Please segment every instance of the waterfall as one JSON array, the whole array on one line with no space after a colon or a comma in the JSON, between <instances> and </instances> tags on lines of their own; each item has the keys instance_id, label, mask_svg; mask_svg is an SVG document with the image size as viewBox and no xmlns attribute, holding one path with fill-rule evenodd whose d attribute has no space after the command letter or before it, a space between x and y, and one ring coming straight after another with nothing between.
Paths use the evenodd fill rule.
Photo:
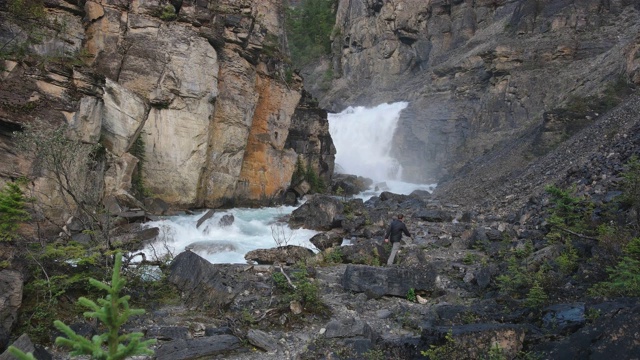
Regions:
<instances>
[{"instance_id":1,"label":"waterfall","mask_svg":"<svg viewBox=\"0 0 640 360\"><path fill-rule=\"evenodd\" d=\"M382 104L372 108L368 108L360 106L348 108L338 114L328 114L329 130L337 151L335 160L337 172L362 176L372 179L377 182L393 180L397 181L401 180L402 168L398 161L390 155L392 147L392 141L401 111L407 107L408 102L398 102L390 104Z\"/></svg>"}]
</instances>

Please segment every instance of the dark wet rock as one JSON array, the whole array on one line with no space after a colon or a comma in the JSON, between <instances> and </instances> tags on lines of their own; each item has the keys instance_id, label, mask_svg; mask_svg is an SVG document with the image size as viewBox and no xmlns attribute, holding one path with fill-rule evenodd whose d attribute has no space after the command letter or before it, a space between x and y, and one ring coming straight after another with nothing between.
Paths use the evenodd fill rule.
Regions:
<instances>
[{"instance_id":1,"label":"dark wet rock","mask_svg":"<svg viewBox=\"0 0 640 360\"><path fill-rule=\"evenodd\" d=\"M432 198L432 194L428 191L427 190L423 190L417 189L419 190L415 190L409 194L412 198L413 197L423 200L428 200Z\"/></svg>"},{"instance_id":2,"label":"dark wet rock","mask_svg":"<svg viewBox=\"0 0 640 360\"><path fill-rule=\"evenodd\" d=\"M126 219L129 223L136 222L143 222L149 219L145 211L141 210L129 210L131 211L126 211L115 214L119 217Z\"/></svg>"},{"instance_id":3,"label":"dark wet rock","mask_svg":"<svg viewBox=\"0 0 640 360\"><path fill-rule=\"evenodd\" d=\"M8 334L10 333L18 318L18 311L22 303L23 287L23 277L21 273L17 271L5 269L5 270L0 271L0 327Z\"/></svg>"},{"instance_id":4,"label":"dark wet rock","mask_svg":"<svg viewBox=\"0 0 640 360\"><path fill-rule=\"evenodd\" d=\"M409 195L398 194L387 191L382 191L379 197L382 202L393 201L399 203L409 199Z\"/></svg>"},{"instance_id":5,"label":"dark wet rock","mask_svg":"<svg viewBox=\"0 0 640 360\"><path fill-rule=\"evenodd\" d=\"M198 228L206 221L214 216L216 210L212 209L210 210L208 210L203 216L198 219L196 226Z\"/></svg>"},{"instance_id":6,"label":"dark wet rock","mask_svg":"<svg viewBox=\"0 0 640 360\"><path fill-rule=\"evenodd\" d=\"M348 265L342 279L343 289L359 292L405 297L410 289L414 289L414 291L424 291L428 293L437 290L436 285L437 272L433 266L428 264L417 267L408 268L402 267L377 267L361 265Z\"/></svg>"},{"instance_id":7,"label":"dark wet rock","mask_svg":"<svg viewBox=\"0 0 640 360\"><path fill-rule=\"evenodd\" d=\"M269 249L259 249L250 251L245 255L245 259L249 261L253 261L259 264L275 264L282 263L291 265L310 257L314 256L314 252L309 249L304 247L292 245L285 246Z\"/></svg>"},{"instance_id":8,"label":"dark wet rock","mask_svg":"<svg viewBox=\"0 0 640 360\"><path fill-rule=\"evenodd\" d=\"M640 331L640 307L636 298L631 304L613 303L593 307L591 311L599 313L597 317L591 324L586 325L574 333L560 340L541 344L534 346L532 350L544 354L545 358L562 359L629 359L640 358L640 348L637 344Z\"/></svg>"},{"instance_id":9,"label":"dark wet rock","mask_svg":"<svg viewBox=\"0 0 640 360\"><path fill-rule=\"evenodd\" d=\"M119 246L134 244L147 243L156 239L159 234L159 227L147 227L143 224L139 223L133 223L131 224L125 224L115 229L111 241L114 244L120 244Z\"/></svg>"},{"instance_id":10,"label":"dark wet rock","mask_svg":"<svg viewBox=\"0 0 640 360\"><path fill-rule=\"evenodd\" d=\"M230 335L217 335L193 339L186 339L176 340L161 344L155 351L156 360L187 360L194 359L209 358L226 354L232 352L241 348L241 342L237 337Z\"/></svg>"},{"instance_id":11,"label":"dark wet rock","mask_svg":"<svg viewBox=\"0 0 640 360\"><path fill-rule=\"evenodd\" d=\"M475 280L477 285L482 289L484 289L490 284L492 277L495 273L495 268L490 266L484 266L478 270L475 274Z\"/></svg>"},{"instance_id":12,"label":"dark wet rock","mask_svg":"<svg viewBox=\"0 0 640 360\"><path fill-rule=\"evenodd\" d=\"M250 329L247 333L247 339L250 343L256 347L265 351L270 352L274 351L278 349L277 340L267 333L263 331L255 329Z\"/></svg>"},{"instance_id":13,"label":"dark wet rock","mask_svg":"<svg viewBox=\"0 0 640 360\"><path fill-rule=\"evenodd\" d=\"M224 214L219 221L219 226L222 227L226 227L230 226L234 223L235 219L234 215L232 214Z\"/></svg>"},{"instance_id":14,"label":"dark wet rock","mask_svg":"<svg viewBox=\"0 0 640 360\"><path fill-rule=\"evenodd\" d=\"M428 210L422 210L417 212L413 214L413 217L424 221L433 222L452 222L453 218L452 214L447 211L443 210L431 209L432 210L426 209Z\"/></svg>"},{"instance_id":15,"label":"dark wet rock","mask_svg":"<svg viewBox=\"0 0 640 360\"><path fill-rule=\"evenodd\" d=\"M193 243L186 246L185 249L193 251L193 252L211 254L215 254L223 252L233 252L238 250L237 245L231 241L218 240L214 241L202 241Z\"/></svg>"},{"instance_id":16,"label":"dark wet rock","mask_svg":"<svg viewBox=\"0 0 640 360\"><path fill-rule=\"evenodd\" d=\"M559 304L548 307L543 310L542 324L544 328L555 333L562 334L572 333L584 325L586 321L585 314L585 306L582 302L577 304Z\"/></svg>"},{"instance_id":17,"label":"dark wet rock","mask_svg":"<svg viewBox=\"0 0 640 360\"><path fill-rule=\"evenodd\" d=\"M0 350L1 350L5 349L8 345L10 340L10 333L0 326Z\"/></svg>"},{"instance_id":18,"label":"dark wet rock","mask_svg":"<svg viewBox=\"0 0 640 360\"><path fill-rule=\"evenodd\" d=\"M168 203L163 200L159 198L145 198L144 203L145 209L150 213L154 215L167 215L170 207Z\"/></svg>"},{"instance_id":19,"label":"dark wet rock","mask_svg":"<svg viewBox=\"0 0 640 360\"><path fill-rule=\"evenodd\" d=\"M352 196L360 193L368 189L374 182L370 179L359 176L342 174L335 174L332 180L332 184L331 188L333 193L343 196ZM341 194L339 194L339 189L341 189Z\"/></svg>"},{"instance_id":20,"label":"dark wet rock","mask_svg":"<svg viewBox=\"0 0 640 360\"><path fill-rule=\"evenodd\" d=\"M244 271L247 265L219 264L215 266L191 251L185 251L177 256L170 265L168 280L178 288L183 294L183 301L190 306L197 307L206 307L210 309L226 308L237 295L250 288L257 292L255 284L260 281L249 272Z\"/></svg>"},{"instance_id":21,"label":"dark wet rock","mask_svg":"<svg viewBox=\"0 0 640 360\"><path fill-rule=\"evenodd\" d=\"M317 248L322 251L332 247L339 246L343 243L343 237L337 233L331 232L323 232L325 233L320 233L313 236L309 241Z\"/></svg>"},{"instance_id":22,"label":"dark wet rock","mask_svg":"<svg viewBox=\"0 0 640 360\"><path fill-rule=\"evenodd\" d=\"M342 262L352 264L379 265L385 264L389 254L389 250L382 244L368 240L357 240L350 245L341 246L337 248L340 252L342 256Z\"/></svg>"},{"instance_id":23,"label":"dark wet rock","mask_svg":"<svg viewBox=\"0 0 640 360\"><path fill-rule=\"evenodd\" d=\"M32 353L36 360L52 360L53 358L51 354L47 350L42 347L38 345L34 345L31 340L27 334L23 334L15 341L11 345L21 350L26 353ZM0 355L0 360L12 360L16 359L13 355L9 354L9 350L7 350Z\"/></svg>"},{"instance_id":24,"label":"dark wet rock","mask_svg":"<svg viewBox=\"0 0 640 360\"><path fill-rule=\"evenodd\" d=\"M326 231L336 227L336 217L343 212L343 205L342 201L326 195L314 195L311 199L297 209L292 212L289 219L289 225L293 228L297 228L302 227L315 230Z\"/></svg>"}]
</instances>

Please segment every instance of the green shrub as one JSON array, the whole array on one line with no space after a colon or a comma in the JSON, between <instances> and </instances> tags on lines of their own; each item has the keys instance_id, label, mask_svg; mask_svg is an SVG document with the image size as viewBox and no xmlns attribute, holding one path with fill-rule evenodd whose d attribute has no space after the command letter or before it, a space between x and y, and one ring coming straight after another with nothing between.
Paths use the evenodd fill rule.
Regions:
<instances>
[{"instance_id":1,"label":"green shrub","mask_svg":"<svg viewBox=\"0 0 640 360\"><path fill-rule=\"evenodd\" d=\"M121 333L121 328L132 316L144 314L144 309L131 309L128 302L129 296L119 296L125 285L125 281L121 276L122 256L119 252L116 256L110 285L103 283L92 278L88 281L95 287L108 293L106 297L98 300L100 306L91 300L83 297L79 298L78 303L92 310L84 313L86 318L95 318L101 321L108 331L100 335L96 335L90 340L78 335L69 327L59 320L54 321L55 327L67 336L56 338L56 344L71 349L70 356L90 355L92 359L109 360L118 360L137 355L151 355L155 353L148 347L155 343L155 339L141 341L143 334L138 332L125 334ZM31 358L15 347L10 347L11 353L22 358Z\"/></svg>"},{"instance_id":2,"label":"green shrub","mask_svg":"<svg viewBox=\"0 0 640 360\"><path fill-rule=\"evenodd\" d=\"M526 306L537 308L543 305L547 301L548 297L543 288L536 279L533 284L528 293L525 302Z\"/></svg>"},{"instance_id":3,"label":"green shrub","mask_svg":"<svg viewBox=\"0 0 640 360\"><path fill-rule=\"evenodd\" d=\"M8 182L0 191L0 241L9 241L14 240L17 236L16 231L21 223L30 219L29 213L25 209L25 205L26 199L18 184L14 182Z\"/></svg>"},{"instance_id":4,"label":"green shrub","mask_svg":"<svg viewBox=\"0 0 640 360\"><path fill-rule=\"evenodd\" d=\"M592 295L635 296L640 296L640 238L634 238L629 242L625 248L623 257L615 267L606 269L609 276L607 281L596 284L591 290Z\"/></svg>"},{"instance_id":5,"label":"green shrub","mask_svg":"<svg viewBox=\"0 0 640 360\"><path fill-rule=\"evenodd\" d=\"M578 265L578 259L579 259L577 251L568 238L565 242L564 248L562 252L556 259L556 261L561 271L565 274L571 274L577 269Z\"/></svg>"},{"instance_id":6,"label":"green shrub","mask_svg":"<svg viewBox=\"0 0 640 360\"><path fill-rule=\"evenodd\" d=\"M177 17L176 11L173 5L169 4L165 5L167 6L164 6L160 15L160 19L167 21L175 20Z\"/></svg>"},{"instance_id":7,"label":"green shrub","mask_svg":"<svg viewBox=\"0 0 640 360\"><path fill-rule=\"evenodd\" d=\"M455 341L453 338L453 333L452 328L445 336L444 344L440 345L430 345L430 349L421 351L421 355L427 357L431 360L447 360L455 358Z\"/></svg>"},{"instance_id":8,"label":"green shrub","mask_svg":"<svg viewBox=\"0 0 640 360\"><path fill-rule=\"evenodd\" d=\"M417 299L415 291L413 288L410 288L407 293L406 297L408 301L415 302Z\"/></svg>"}]
</instances>

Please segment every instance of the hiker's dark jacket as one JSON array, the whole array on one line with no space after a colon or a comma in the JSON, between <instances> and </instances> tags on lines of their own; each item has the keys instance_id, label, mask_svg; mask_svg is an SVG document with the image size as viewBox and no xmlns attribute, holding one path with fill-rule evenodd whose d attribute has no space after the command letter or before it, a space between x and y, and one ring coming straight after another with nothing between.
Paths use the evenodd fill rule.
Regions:
<instances>
[{"instance_id":1,"label":"hiker's dark jacket","mask_svg":"<svg viewBox=\"0 0 640 360\"><path fill-rule=\"evenodd\" d=\"M391 243L399 242L402 238L402 233L411 238L411 236L405 224L401 220L394 219L391 223L385 235L385 239L389 239Z\"/></svg>"}]
</instances>

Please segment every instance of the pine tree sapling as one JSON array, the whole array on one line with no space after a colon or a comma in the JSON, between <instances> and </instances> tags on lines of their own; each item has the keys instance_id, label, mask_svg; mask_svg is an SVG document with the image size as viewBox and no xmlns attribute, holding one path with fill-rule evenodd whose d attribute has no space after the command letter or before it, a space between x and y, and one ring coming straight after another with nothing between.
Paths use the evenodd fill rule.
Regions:
<instances>
[{"instance_id":1,"label":"pine tree sapling","mask_svg":"<svg viewBox=\"0 0 640 360\"><path fill-rule=\"evenodd\" d=\"M19 186L13 182L8 182L0 191L0 241L9 241L14 239L16 235L15 233L20 223L29 219L29 214L24 208L25 198Z\"/></svg>"},{"instance_id":2,"label":"pine tree sapling","mask_svg":"<svg viewBox=\"0 0 640 360\"><path fill-rule=\"evenodd\" d=\"M84 313L85 318L98 318L108 330L105 334L96 335L90 340L78 335L69 327L57 319L54 323L55 327L64 333L66 337L58 337L55 342L59 345L73 349L69 355L75 356L82 355L90 355L92 359L109 360L116 360L135 355L151 355L155 353L148 347L155 343L155 339L141 341L143 334L138 332L126 334L120 334L121 327L132 316L143 314L144 309L131 309L128 302L129 296L119 296L125 284L125 280L121 277L122 253L117 253L110 286L94 279L89 279L92 285L107 292L106 298L98 299L98 304L84 297L79 298L80 304L93 310Z\"/></svg>"}]
</instances>

